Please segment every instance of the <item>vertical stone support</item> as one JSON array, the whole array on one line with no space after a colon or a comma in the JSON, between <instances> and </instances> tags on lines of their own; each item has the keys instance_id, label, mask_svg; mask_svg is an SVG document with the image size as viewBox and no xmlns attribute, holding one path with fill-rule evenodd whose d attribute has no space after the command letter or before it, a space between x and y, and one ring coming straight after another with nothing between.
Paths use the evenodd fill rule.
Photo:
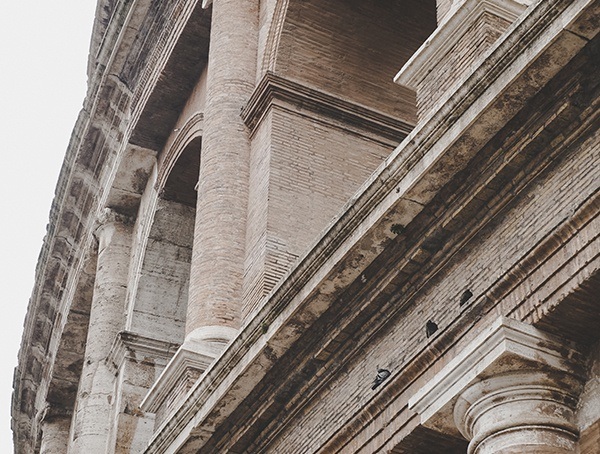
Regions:
<instances>
[{"instance_id":1,"label":"vertical stone support","mask_svg":"<svg viewBox=\"0 0 600 454\"><path fill-rule=\"evenodd\" d=\"M213 5L207 80L207 100L199 181L195 233L191 266L190 287L186 324L186 341L225 345L236 333L239 327L245 245L249 171L249 137L240 115L241 109L248 101L253 91L256 75L256 64L259 2L255 0L216 0Z\"/></svg>"},{"instance_id":2,"label":"vertical stone support","mask_svg":"<svg viewBox=\"0 0 600 454\"><path fill-rule=\"evenodd\" d=\"M454 419L461 433L470 441L468 453L479 454L512 453L549 454L564 454L576 452L578 443L578 431L575 421L575 410L578 396L573 394L573 389L547 373L530 370L523 373L517 372L493 377L473 384L460 394L454 409Z\"/></svg>"},{"instance_id":3,"label":"vertical stone support","mask_svg":"<svg viewBox=\"0 0 600 454\"><path fill-rule=\"evenodd\" d=\"M124 310L131 244L131 224L128 219L106 208L99 220L99 226L96 231L96 237L99 245L96 275L83 368L78 393L78 398L74 425L72 429L72 441L69 452L78 453L103 453L106 449L110 423L109 419L114 399L115 376L106 361L117 335L124 325Z\"/></svg>"},{"instance_id":4,"label":"vertical stone support","mask_svg":"<svg viewBox=\"0 0 600 454\"><path fill-rule=\"evenodd\" d=\"M69 434L71 421L71 416L61 416L59 417L46 418L42 424L42 435L40 449L40 454L57 454L66 453L68 449Z\"/></svg>"},{"instance_id":5,"label":"vertical stone support","mask_svg":"<svg viewBox=\"0 0 600 454\"><path fill-rule=\"evenodd\" d=\"M156 414L156 423L160 425L168 415L184 401L189 390L237 332L240 326L248 201L250 145L249 134L241 117L241 111L253 92L256 75L259 1L254 0L217 0L213 4L206 88L207 92L204 119L193 247L190 271L190 282L185 331L185 340L141 404L142 409Z\"/></svg>"},{"instance_id":6,"label":"vertical stone support","mask_svg":"<svg viewBox=\"0 0 600 454\"><path fill-rule=\"evenodd\" d=\"M147 392L160 374L177 349L179 345L125 331L121 331L115 341L107 363L112 366L113 373L117 378L113 411L111 419L112 425L108 452L125 453L138 453L144 451L154 431L155 423L155 415L141 410L140 405Z\"/></svg>"},{"instance_id":7,"label":"vertical stone support","mask_svg":"<svg viewBox=\"0 0 600 454\"><path fill-rule=\"evenodd\" d=\"M576 408L585 378L584 360L572 344L542 332L531 326L511 319L500 318L473 341L409 400L409 407L421 415L421 424L431 429L454 436L463 435L469 442L468 454L543 454L566 454L578 451L578 430L576 418Z\"/></svg>"}]
</instances>

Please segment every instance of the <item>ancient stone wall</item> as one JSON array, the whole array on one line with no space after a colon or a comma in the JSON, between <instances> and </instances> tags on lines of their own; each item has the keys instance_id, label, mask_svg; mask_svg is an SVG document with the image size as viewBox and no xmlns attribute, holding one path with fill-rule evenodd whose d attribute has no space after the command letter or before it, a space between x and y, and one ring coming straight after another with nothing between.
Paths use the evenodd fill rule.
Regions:
<instances>
[{"instance_id":1,"label":"ancient stone wall","mask_svg":"<svg viewBox=\"0 0 600 454\"><path fill-rule=\"evenodd\" d=\"M388 453L596 452L600 437L598 344L600 135L598 131L598 1L589 0L467 0L413 1L183 0L123 2L100 1L90 57L90 91L66 158L37 272L15 379L13 423L17 453L162 453L167 452Z\"/></svg>"}]
</instances>

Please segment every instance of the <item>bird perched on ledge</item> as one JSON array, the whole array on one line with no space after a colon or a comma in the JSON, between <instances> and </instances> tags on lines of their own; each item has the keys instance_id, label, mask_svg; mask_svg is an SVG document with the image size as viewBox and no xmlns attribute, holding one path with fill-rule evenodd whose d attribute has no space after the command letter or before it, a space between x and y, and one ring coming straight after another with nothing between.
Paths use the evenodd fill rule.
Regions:
<instances>
[{"instance_id":1,"label":"bird perched on ledge","mask_svg":"<svg viewBox=\"0 0 600 454\"><path fill-rule=\"evenodd\" d=\"M374 381L371 389L373 390L377 388L379 386L391 375L390 371L386 369L378 368L376 377Z\"/></svg>"}]
</instances>

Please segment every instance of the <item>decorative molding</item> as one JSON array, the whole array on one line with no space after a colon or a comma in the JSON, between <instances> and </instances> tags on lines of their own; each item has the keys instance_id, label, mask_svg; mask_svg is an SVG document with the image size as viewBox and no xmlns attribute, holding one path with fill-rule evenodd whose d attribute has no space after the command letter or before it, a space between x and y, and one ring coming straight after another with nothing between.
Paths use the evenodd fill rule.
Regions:
<instances>
[{"instance_id":1,"label":"decorative molding","mask_svg":"<svg viewBox=\"0 0 600 454\"><path fill-rule=\"evenodd\" d=\"M455 419L457 415L455 408L456 401L467 390L482 381L499 379L500 384L479 386L485 392L490 392L493 386L503 387L529 383L529 379L516 379L514 374L518 372L531 377L531 382L546 384L550 387L555 380L549 377L553 375L560 375L560 382L570 386L568 390L576 394L584 381L585 373L583 356L576 350L575 345L550 335L530 325L505 317L500 317L484 330L409 400L408 407L419 414L423 425L455 436L457 426L465 436L465 430ZM467 409L462 405L458 410L460 414L467 414Z\"/></svg>"},{"instance_id":2,"label":"decorative molding","mask_svg":"<svg viewBox=\"0 0 600 454\"><path fill-rule=\"evenodd\" d=\"M475 21L485 13L490 13L507 21L512 22L516 20L526 8L523 4L515 0L468 0L461 2L457 2L446 15L443 21L406 63L394 78L394 82L418 91L419 86L433 68L439 65L444 65L444 60L446 56L466 33Z\"/></svg>"},{"instance_id":3,"label":"decorative molding","mask_svg":"<svg viewBox=\"0 0 600 454\"><path fill-rule=\"evenodd\" d=\"M158 361L166 364L173 357L180 345L180 344L152 338L128 331L122 331L118 335L113 343L111 350L106 360L107 364L116 374L121 367L126 359L137 361L143 360L145 358L150 358L154 361Z\"/></svg>"},{"instance_id":4,"label":"decorative molding","mask_svg":"<svg viewBox=\"0 0 600 454\"><path fill-rule=\"evenodd\" d=\"M155 190L160 194L165 185L170 174L175 164L188 144L193 140L202 135L202 127L205 115L201 112L197 112L189 118L177 133L172 142L161 158L158 164L158 173L155 185Z\"/></svg>"},{"instance_id":5,"label":"decorative molding","mask_svg":"<svg viewBox=\"0 0 600 454\"><path fill-rule=\"evenodd\" d=\"M289 4L289 0L279 0L276 4L269 30L261 67L261 74L266 74L270 71L275 71L275 66L282 32Z\"/></svg>"},{"instance_id":6,"label":"decorative molding","mask_svg":"<svg viewBox=\"0 0 600 454\"><path fill-rule=\"evenodd\" d=\"M264 306L242 329L241 333L229 346L218 361L192 389L188 398L171 417L168 423L157 429L147 449L148 453L163 452L180 448L188 436L198 437L205 434L208 440L210 433L202 431L202 422L210 417L225 418L220 404L230 386L244 385L242 380L236 382L231 378L239 370L249 371L263 360L273 361L273 352L279 352L278 335L290 335L278 322L288 322L292 316L310 308L310 304L316 300L306 296L316 289L324 275L330 278L327 257L350 253L360 240L385 231L386 223L380 218L374 219L374 215L391 205L390 199L401 200L403 195L394 191L414 166L414 156L422 157L437 144L457 135L449 126L457 124L457 119L474 122L491 103L473 105L474 101L488 91L488 101L508 87L525 68L525 64L543 56L549 43L564 31L549 27L567 10L563 0L547 0L538 3L535 9L489 56L485 66L481 65L440 111L418 125L405 141L364 185L358 195L352 198L342 214L334 220L323 236L318 239L290 272L270 294ZM566 15L576 17L586 6L575 8ZM325 305L329 296L322 293L317 304ZM530 57L525 63L518 58L527 49ZM377 409L363 413L369 420L376 413ZM270 327L266 334L262 329L265 325ZM194 439L199 443L207 440Z\"/></svg>"},{"instance_id":7,"label":"decorative molding","mask_svg":"<svg viewBox=\"0 0 600 454\"><path fill-rule=\"evenodd\" d=\"M408 135L415 125L413 125L360 105L347 101L297 82L282 77L271 72L267 72L255 89L248 103L242 110L241 114L245 123L253 132L271 106L278 104L292 106L295 111L302 110L328 117L398 142Z\"/></svg>"},{"instance_id":8,"label":"decorative molding","mask_svg":"<svg viewBox=\"0 0 600 454\"><path fill-rule=\"evenodd\" d=\"M156 413L160 411L168 402L174 399L173 393L179 388L182 381L188 381L190 372L197 371L199 375L205 371L210 365L216 357L205 354L199 352L184 343L177 351L173 357L141 403L140 407L145 411Z\"/></svg>"},{"instance_id":9,"label":"decorative molding","mask_svg":"<svg viewBox=\"0 0 600 454\"><path fill-rule=\"evenodd\" d=\"M134 218L120 213L110 208L104 207L99 213L96 219L96 230L101 227L109 224L118 223L116 224L132 225L134 222Z\"/></svg>"}]
</instances>

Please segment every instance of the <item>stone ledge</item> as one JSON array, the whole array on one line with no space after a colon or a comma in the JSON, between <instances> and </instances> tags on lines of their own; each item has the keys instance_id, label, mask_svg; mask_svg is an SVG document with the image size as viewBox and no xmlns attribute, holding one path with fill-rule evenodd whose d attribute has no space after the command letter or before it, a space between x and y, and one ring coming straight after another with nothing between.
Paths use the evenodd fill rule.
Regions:
<instances>
[{"instance_id":1,"label":"stone ledge","mask_svg":"<svg viewBox=\"0 0 600 454\"><path fill-rule=\"evenodd\" d=\"M487 28L501 33L505 30L498 24L488 23L487 16L497 18L503 22L509 24L513 22L522 14L526 7L521 0L466 0L455 3L442 22L434 32L406 63L394 78L394 82L417 91L419 117L423 118L433 106L429 103L435 104L448 93L452 91L452 87L444 87L445 79L452 78L456 82L451 86L457 86L462 78L469 73L469 68L473 66L473 61L469 61L468 50L460 47L460 41L468 37L472 27L480 21L487 23ZM481 52L477 52L480 58L495 40L486 33L470 37L476 39L476 46L481 48ZM442 81L436 75L430 76L434 69L446 67L451 74ZM464 59L459 67L453 67L449 54L454 58L462 53ZM432 100L428 102L423 101L426 96L432 96Z\"/></svg>"},{"instance_id":2,"label":"stone ledge","mask_svg":"<svg viewBox=\"0 0 600 454\"><path fill-rule=\"evenodd\" d=\"M161 361L164 365L171 359L180 346L179 344L147 337L130 331L121 331L112 345L110 353L106 360L108 366L116 373L127 358L136 361L142 361L149 356L155 362Z\"/></svg>"},{"instance_id":3,"label":"stone ledge","mask_svg":"<svg viewBox=\"0 0 600 454\"><path fill-rule=\"evenodd\" d=\"M253 132L271 106L275 104L283 104L292 105L295 111L305 110L313 113L317 113L381 136L399 142L413 129L413 125L360 105L344 100L323 92L277 75L268 71L257 86L248 103L242 110L242 117L245 123Z\"/></svg>"},{"instance_id":4,"label":"stone ledge","mask_svg":"<svg viewBox=\"0 0 600 454\"><path fill-rule=\"evenodd\" d=\"M482 383L491 378L515 385L519 381L515 373L532 373L539 374L535 381L551 389L553 380L545 378L552 374L559 374L562 382L569 384L575 393L585 377L584 360L573 344L545 333L534 327L510 318L500 317L479 335L409 400L409 408L420 414L421 424L432 429L455 436L460 436L456 421L456 402L464 391Z\"/></svg>"},{"instance_id":5,"label":"stone ledge","mask_svg":"<svg viewBox=\"0 0 600 454\"><path fill-rule=\"evenodd\" d=\"M237 330L231 328L215 326L199 328L188 335L184 343L179 348L152 387L140 405L143 411L157 414L157 425L161 424L171 412L175 411L183 402L185 397L195 383L211 365L220 354L229 341L237 334Z\"/></svg>"}]
</instances>

